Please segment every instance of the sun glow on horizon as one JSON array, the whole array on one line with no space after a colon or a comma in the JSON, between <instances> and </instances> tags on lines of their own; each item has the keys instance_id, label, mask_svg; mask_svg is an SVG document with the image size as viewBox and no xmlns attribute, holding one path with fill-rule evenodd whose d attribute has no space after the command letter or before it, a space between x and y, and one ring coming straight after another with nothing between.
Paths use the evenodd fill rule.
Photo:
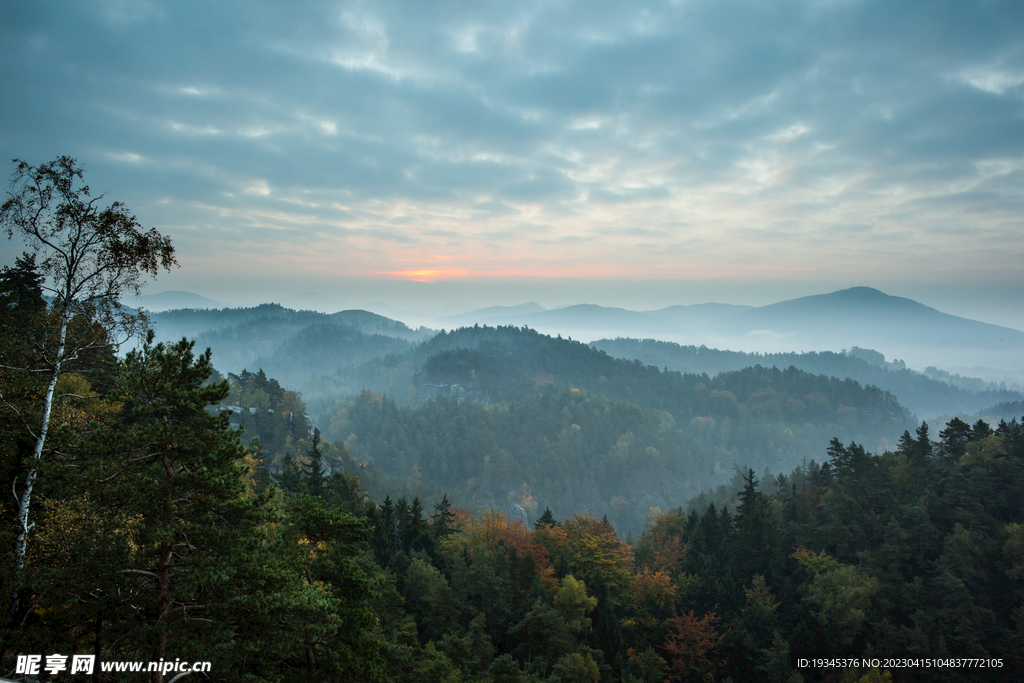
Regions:
<instances>
[{"instance_id":1,"label":"sun glow on horizon","mask_svg":"<svg viewBox=\"0 0 1024 683\"><path fill-rule=\"evenodd\" d=\"M443 267L394 270L374 270L362 271L367 275L415 282L497 280L505 281L528 280L556 280L579 279L583 280L674 281L687 281L728 278L735 279L752 279L783 274L798 277L810 275L815 271L782 267L740 266L728 266L695 263L630 265L626 264L565 264L539 264L532 266L506 266L449 268Z\"/></svg>"},{"instance_id":2,"label":"sun glow on horizon","mask_svg":"<svg viewBox=\"0 0 1024 683\"><path fill-rule=\"evenodd\" d=\"M374 271L374 274L381 275L386 275L398 279L428 283L438 280L444 280L462 278L472 274L471 270L456 268L435 268L433 269L420 269L389 271Z\"/></svg>"}]
</instances>

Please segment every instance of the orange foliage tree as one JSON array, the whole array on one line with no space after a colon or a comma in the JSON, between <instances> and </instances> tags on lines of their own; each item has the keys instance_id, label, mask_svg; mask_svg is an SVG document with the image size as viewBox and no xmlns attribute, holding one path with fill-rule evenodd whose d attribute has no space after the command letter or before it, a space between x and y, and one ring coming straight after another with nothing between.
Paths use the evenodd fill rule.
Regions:
<instances>
[{"instance_id":1,"label":"orange foliage tree","mask_svg":"<svg viewBox=\"0 0 1024 683\"><path fill-rule=\"evenodd\" d=\"M671 657L670 680L681 681L703 681L710 682L714 680L714 672L724 663L718 652L725 634L718 633L717 624L721 619L713 612L697 618L692 610L679 616L674 621L673 630L669 634L663 646L664 651Z\"/></svg>"}]
</instances>

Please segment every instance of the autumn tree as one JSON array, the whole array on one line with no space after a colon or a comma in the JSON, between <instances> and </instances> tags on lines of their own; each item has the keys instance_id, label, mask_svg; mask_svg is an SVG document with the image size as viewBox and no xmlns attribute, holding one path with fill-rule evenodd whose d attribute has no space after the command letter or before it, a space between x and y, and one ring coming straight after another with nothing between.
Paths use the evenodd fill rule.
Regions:
<instances>
[{"instance_id":1,"label":"autumn tree","mask_svg":"<svg viewBox=\"0 0 1024 683\"><path fill-rule=\"evenodd\" d=\"M698 618L692 610L675 618L674 625L662 647L670 658L670 680L686 681L693 680L709 682L715 680L715 673L723 663L719 652L723 636L718 630L719 617L713 612Z\"/></svg>"},{"instance_id":2,"label":"autumn tree","mask_svg":"<svg viewBox=\"0 0 1024 683\"><path fill-rule=\"evenodd\" d=\"M563 546L552 553L553 558L560 562L577 577L585 581L599 599L618 604L630 584L633 559L632 552L628 545L620 541L611 526L587 515L577 515L573 519L565 521L561 527L565 533Z\"/></svg>"}]
</instances>

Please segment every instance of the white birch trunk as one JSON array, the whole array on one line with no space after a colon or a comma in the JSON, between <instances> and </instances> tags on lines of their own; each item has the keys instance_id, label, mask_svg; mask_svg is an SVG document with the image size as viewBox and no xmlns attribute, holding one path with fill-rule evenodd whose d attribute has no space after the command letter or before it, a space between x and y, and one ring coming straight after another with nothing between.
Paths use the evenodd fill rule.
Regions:
<instances>
[{"instance_id":1,"label":"white birch trunk","mask_svg":"<svg viewBox=\"0 0 1024 683\"><path fill-rule=\"evenodd\" d=\"M32 493L42 459L52 408L56 385L59 379L65 349L67 329L69 321L66 309L62 316L52 374L44 398L42 424L39 432L24 489L19 499L18 520L18 533L15 549L15 577L13 586L9 613L12 618L19 608L19 593L26 561L28 536L34 524L29 522L29 515Z\"/></svg>"}]
</instances>

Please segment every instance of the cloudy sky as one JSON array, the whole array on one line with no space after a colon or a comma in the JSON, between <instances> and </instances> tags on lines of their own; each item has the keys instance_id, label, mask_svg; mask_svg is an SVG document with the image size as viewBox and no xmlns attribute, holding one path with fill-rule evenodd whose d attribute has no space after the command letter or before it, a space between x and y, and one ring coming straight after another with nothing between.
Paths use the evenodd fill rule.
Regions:
<instances>
[{"instance_id":1,"label":"cloudy sky","mask_svg":"<svg viewBox=\"0 0 1024 683\"><path fill-rule=\"evenodd\" d=\"M126 202L142 222L172 236L182 267L150 287L150 293L179 288L231 303L276 300L314 289L351 306L379 300L400 307L519 303L533 299L547 306L586 302L642 309L711 300L757 304L857 285L872 286L959 314L1024 328L1024 2L773 1L581 2L240 2L40 0L2 3L0 14L3 96L0 102L0 158L39 163L65 153L83 162L91 188ZM5 241L0 256L8 264L19 248Z\"/></svg>"}]
</instances>

